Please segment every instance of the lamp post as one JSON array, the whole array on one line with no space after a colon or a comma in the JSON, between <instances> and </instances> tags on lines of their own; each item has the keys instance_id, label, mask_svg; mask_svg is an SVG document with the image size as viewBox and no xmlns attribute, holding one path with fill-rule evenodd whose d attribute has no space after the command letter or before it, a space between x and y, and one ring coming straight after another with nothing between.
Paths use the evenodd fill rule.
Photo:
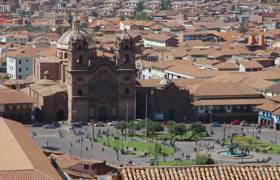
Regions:
<instances>
[{"instance_id":1,"label":"lamp post","mask_svg":"<svg viewBox=\"0 0 280 180\"><path fill-rule=\"evenodd\" d=\"M134 115L133 130L134 134L133 141L134 139L133 144L133 150L136 150L136 139L135 141L136 131L135 125L136 117L136 91L135 89L135 93L134 106Z\"/></svg>"},{"instance_id":2,"label":"lamp post","mask_svg":"<svg viewBox=\"0 0 280 180\"><path fill-rule=\"evenodd\" d=\"M147 105L148 101L147 103L148 99L148 94L146 94L146 95L145 101L146 100L145 104L146 102L145 107L145 152L144 152L146 156L147 152Z\"/></svg>"},{"instance_id":3,"label":"lamp post","mask_svg":"<svg viewBox=\"0 0 280 180\"><path fill-rule=\"evenodd\" d=\"M128 101L126 101L126 132L125 139L126 147L125 148L129 147L128 146Z\"/></svg>"}]
</instances>

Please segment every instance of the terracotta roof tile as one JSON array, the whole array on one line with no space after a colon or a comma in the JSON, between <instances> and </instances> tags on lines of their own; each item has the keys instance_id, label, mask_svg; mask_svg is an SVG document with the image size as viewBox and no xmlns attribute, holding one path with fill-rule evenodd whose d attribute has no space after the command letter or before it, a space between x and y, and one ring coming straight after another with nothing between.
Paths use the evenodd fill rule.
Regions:
<instances>
[{"instance_id":1,"label":"terracotta roof tile","mask_svg":"<svg viewBox=\"0 0 280 180\"><path fill-rule=\"evenodd\" d=\"M35 100L31 97L19 91L14 90L7 87L3 85L0 85L0 104L13 104L30 103L34 103Z\"/></svg>"},{"instance_id":2,"label":"terracotta roof tile","mask_svg":"<svg viewBox=\"0 0 280 180\"><path fill-rule=\"evenodd\" d=\"M214 165L212 166L197 166L175 167L124 167L120 168L120 173L123 180L184 180L186 179L191 180L214 180L212 179L219 180L230 180L237 179L241 180L246 179L262 180L269 179L278 179L280 171L280 166L270 166L266 165L260 166L249 166L227 165Z\"/></svg>"}]
</instances>

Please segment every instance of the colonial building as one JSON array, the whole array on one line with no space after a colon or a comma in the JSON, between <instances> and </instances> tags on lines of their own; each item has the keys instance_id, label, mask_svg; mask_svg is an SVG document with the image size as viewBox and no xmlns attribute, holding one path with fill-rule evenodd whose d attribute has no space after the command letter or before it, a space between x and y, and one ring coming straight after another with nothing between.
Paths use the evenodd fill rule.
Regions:
<instances>
[{"instance_id":1,"label":"colonial building","mask_svg":"<svg viewBox=\"0 0 280 180\"><path fill-rule=\"evenodd\" d=\"M49 97L49 104L67 104L67 109L63 106L58 108L48 106L44 103L37 103L39 108L45 110L42 112L52 112L57 115L53 117L46 117L47 114L43 115L43 119L62 120L62 118L72 121L90 120L92 119L104 121L128 118L133 118L134 113L135 89L135 79L136 75L135 62L135 44L134 40L128 32L124 31L121 35L117 36L115 43L114 53L114 57L110 58L103 55L97 56L95 45L95 39L86 31L80 28L78 19L75 17L72 24L72 28L63 34L57 42L57 51L55 57L49 57L49 64L47 61L48 57L42 58L36 58L34 66L35 70L34 77L38 81L29 86L30 90L30 95L34 96L38 95L38 99L42 99L45 94ZM45 79L42 79L42 74L44 74Z\"/></svg>"},{"instance_id":2,"label":"colonial building","mask_svg":"<svg viewBox=\"0 0 280 180\"><path fill-rule=\"evenodd\" d=\"M188 89L184 86L189 83L187 79L185 82L174 81L166 78L166 76L162 79L156 79L142 80L138 82L137 91L137 118L145 118L145 114L147 113L147 117L157 120L171 120L183 122L191 122L191 108L190 97Z\"/></svg>"},{"instance_id":3,"label":"colonial building","mask_svg":"<svg viewBox=\"0 0 280 180\"><path fill-rule=\"evenodd\" d=\"M10 118L17 121L21 121L22 123L26 123L30 122L33 109L34 99L27 95L22 92L12 89L9 88L3 85L0 85L0 117Z\"/></svg>"},{"instance_id":4,"label":"colonial building","mask_svg":"<svg viewBox=\"0 0 280 180\"><path fill-rule=\"evenodd\" d=\"M194 113L197 119L201 121L208 122L212 121L219 122L225 122L227 123L233 120L246 120L250 122L256 122L257 116L256 106L262 104L266 101L261 93L255 91L244 85L240 83L231 83L209 82L204 82L198 86L192 96L194 109Z\"/></svg>"}]
</instances>

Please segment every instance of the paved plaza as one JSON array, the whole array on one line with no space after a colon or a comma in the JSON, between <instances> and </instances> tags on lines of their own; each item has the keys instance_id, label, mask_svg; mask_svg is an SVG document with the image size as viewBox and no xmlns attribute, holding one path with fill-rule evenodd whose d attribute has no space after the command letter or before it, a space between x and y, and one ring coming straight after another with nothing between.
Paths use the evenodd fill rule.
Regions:
<instances>
[{"instance_id":1,"label":"paved plaza","mask_svg":"<svg viewBox=\"0 0 280 180\"><path fill-rule=\"evenodd\" d=\"M103 161L104 160L108 163L116 165L126 164L130 161L137 165L150 165L150 160L154 157L148 156L146 157L138 155L123 155L119 152L119 160L115 151L111 148L104 146L101 144L92 142L86 136L92 137L92 126L83 127L84 134L83 136L83 142L79 141L82 137L80 135L76 135L69 130L70 126L66 125L62 125L62 127L53 129L45 129L42 127L33 127L27 126L30 133L39 145L50 150L60 152L77 156L81 156L86 159L94 159ZM223 127L213 127L214 135L203 139L197 142L176 142L175 145L178 150L170 157L166 157L166 161L172 161L179 158L184 159L186 155L190 155L191 159L195 158L196 153L194 150L196 149L202 153L209 155L218 163L239 163L243 162L252 163L258 159L261 160L269 157L273 158L267 163L276 164L280 162L280 155L267 154L250 152L251 158L235 159L237 158L224 158L216 153L222 149L221 145L215 143L217 139L222 139L224 135L224 131ZM260 133L255 130L251 127L243 127L247 136L251 136L256 133L260 139L269 142L275 140L275 132L271 129L262 129ZM105 131L109 130L111 134L116 134L115 128L111 126L106 127L94 127L95 137L99 131ZM241 126L232 126L231 129L228 125L225 131L225 137L229 136L233 132L241 132ZM213 146L214 150L207 151L206 146ZM279 144L280 139L279 135L280 133L278 130L277 135L277 144ZM159 160L163 161L163 157L159 157ZM208 132L211 128L207 125Z\"/></svg>"}]
</instances>

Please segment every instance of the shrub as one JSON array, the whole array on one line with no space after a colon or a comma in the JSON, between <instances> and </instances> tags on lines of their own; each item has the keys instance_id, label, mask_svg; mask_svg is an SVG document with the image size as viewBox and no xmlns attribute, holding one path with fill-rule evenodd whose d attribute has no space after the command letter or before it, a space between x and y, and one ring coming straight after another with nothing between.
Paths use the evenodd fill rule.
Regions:
<instances>
[{"instance_id":1,"label":"shrub","mask_svg":"<svg viewBox=\"0 0 280 180\"><path fill-rule=\"evenodd\" d=\"M201 165L215 164L214 160L212 158L208 157L205 155L201 154L197 154L195 158L195 160L196 164Z\"/></svg>"}]
</instances>

